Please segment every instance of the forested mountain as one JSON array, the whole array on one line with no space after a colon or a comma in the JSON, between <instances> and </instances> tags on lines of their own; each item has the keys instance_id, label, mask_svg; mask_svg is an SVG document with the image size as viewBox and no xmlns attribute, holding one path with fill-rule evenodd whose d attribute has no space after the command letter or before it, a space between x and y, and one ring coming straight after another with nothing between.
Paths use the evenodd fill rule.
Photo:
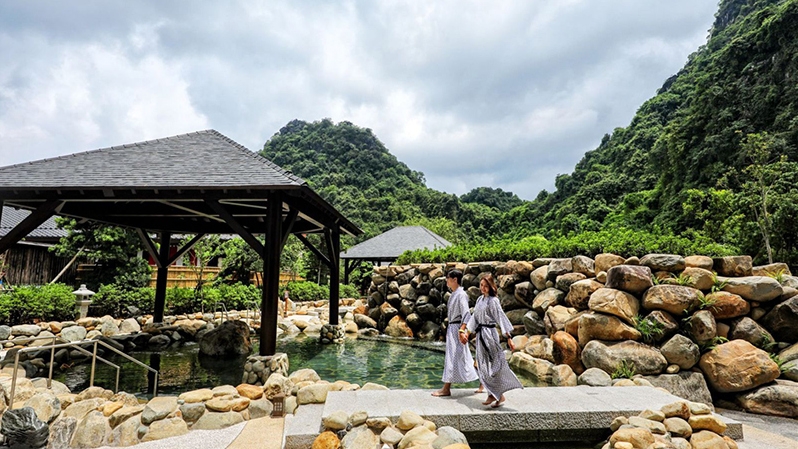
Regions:
<instances>
[{"instance_id":1,"label":"forested mountain","mask_svg":"<svg viewBox=\"0 0 798 449\"><path fill-rule=\"evenodd\" d=\"M660 234L689 240L723 244L726 249L751 254L760 263L770 258L798 264L798 165L798 37L798 0L722 0L706 44L693 53L680 71L665 81L654 97L641 106L627 127L613 130L577 164L572 174L557 175L554 192L541 192L534 201L524 201L509 192L485 186L459 197L426 188L423 175L395 159L371 131L346 122L335 124L327 119L312 123L292 121L265 143L263 155L307 180L324 197L365 229L367 238L400 224L422 224L463 247L474 247L474 241L503 239L504 247L539 234L549 240L570 236L572 242L599 236L630 235L625 231L642 232L641 249Z\"/></svg>"},{"instance_id":2,"label":"forested mountain","mask_svg":"<svg viewBox=\"0 0 798 449\"><path fill-rule=\"evenodd\" d=\"M486 188L463 201L455 195L443 193L427 187L422 173L411 170L403 163L397 160L370 130L345 121L337 124L328 119L311 123L295 120L289 123L267 141L261 155L304 179L322 196L366 232L362 238L369 238L399 225L423 225L453 242L461 242L474 235L487 235L493 232L501 212L522 201L512 193Z\"/></svg>"},{"instance_id":3,"label":"forested mountain","mask_svg":"<svg viewBox=\"0 0 798 449\"><path fill-rule=\"evenodd\" d=\"M604 137L596 149L587 153L570 175L557 176L555 193L541 192L537 199L510 212L511 227L520 233L541 232L546 235L621 227L706 235L719 243L731 244L762 260L766 254L765 236L771 243L778 259L798 262L798 228L794 223L797 194L794 187L798 176L794 163L798 154L798 1L792 0L722 0L707 43L692 54L683 69L664 83L655 96L642 105L627 128L619 128Z\"/></svg>"}]
</instances>

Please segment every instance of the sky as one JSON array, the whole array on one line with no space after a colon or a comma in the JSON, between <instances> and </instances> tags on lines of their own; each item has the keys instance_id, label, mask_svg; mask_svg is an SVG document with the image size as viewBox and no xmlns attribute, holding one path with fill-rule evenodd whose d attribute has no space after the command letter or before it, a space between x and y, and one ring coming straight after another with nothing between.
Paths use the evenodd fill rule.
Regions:
<instances>
[{"instance_id":1,"label":"sky","mask_svg":"<svg viewBox=\"0 0 798 449\"><path fill-rule=\"evenodd\" d=\"M347 121L372 130L394 156L414 170L424 173L428 187L460 195L482 185L510 191L531 200L543 189L553 191L556 174L569 173L586 152L595 149L604 135L629 124L637 108L686 63L688 56L705 43L717 8L716 0L536 0L516 1L476 0L250 1L79 1L12 0L0 2L0 166L213 128L256 152L291 119Z\"/></svg>"}]
</instances>

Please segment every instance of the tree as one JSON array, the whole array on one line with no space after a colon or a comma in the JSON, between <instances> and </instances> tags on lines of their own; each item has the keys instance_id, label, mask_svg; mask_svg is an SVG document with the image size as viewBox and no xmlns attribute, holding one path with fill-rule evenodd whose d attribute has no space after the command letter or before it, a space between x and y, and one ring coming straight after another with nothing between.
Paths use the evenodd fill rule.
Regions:
<instances>
[{"instance_id":1,"label":"tree","mask_svg":"<svg viewBox=\"0 0 798 449\"><path fill-rule=\"evenodd\" d=\"M69 233L50 249L60 256L70 258L82 250L85 257L94 264L92 270L86 273L82 281L91 289L97 291L101 285L114 284L124 289L132 289L148 286L151 276L151 269L146 260L138 255L143 250L143 246L137 234L133 231L125 228L110 226L94 222L78 223L73 219L57 217L56 221L57 225Z\"/></svg>"}]
</instances>

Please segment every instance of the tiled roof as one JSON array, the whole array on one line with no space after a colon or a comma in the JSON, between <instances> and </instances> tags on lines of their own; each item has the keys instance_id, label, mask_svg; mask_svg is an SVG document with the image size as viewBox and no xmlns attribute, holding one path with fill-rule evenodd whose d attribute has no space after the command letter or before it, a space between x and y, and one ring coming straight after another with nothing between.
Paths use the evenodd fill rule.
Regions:
<instances>
[{"instance_id":1,"label":"tiled roof","mask_svg":"<svg viewBox=\"0 0 798 449\"><path fill-rule=\"evenodd\" d=\"M4 236L14 227L28 216L30 212L26 210L19 210L9 207L3 207L2 214L2 219L0 222L0 237ZM49 239L60 238L68 234L65 230L57 228L54 217L50 217L41 225L28 234L27 238L45 238Z\"/></svg>"},{"instance_id":2,"label":"tiled roof","mask_svg":"<svg viewBox=\"0 0 798 449\"><path fill-rule=\"evenodd\" d=\"M403 227L397 227L354 246L341 253L341 258L348 259L364 259L368 260L387 259L395 259L404 252L408 250L441 248L451 246L451 243L422 226L407 226Z\"/></svg>"},{"instance_id":3,"label":"tiled roof","mask_svg":"<svg viewBox=\"0 0 798 449\"><path fill-rule=\"evenodd\" d=\"M0 167L0 189L71 188L179 188L183 187L200 188L236 188L278 186L305 186L305 181L269 161L214 130L206 130L177 136L78 153L60 157Z\"/></svg>"}]
</instances>

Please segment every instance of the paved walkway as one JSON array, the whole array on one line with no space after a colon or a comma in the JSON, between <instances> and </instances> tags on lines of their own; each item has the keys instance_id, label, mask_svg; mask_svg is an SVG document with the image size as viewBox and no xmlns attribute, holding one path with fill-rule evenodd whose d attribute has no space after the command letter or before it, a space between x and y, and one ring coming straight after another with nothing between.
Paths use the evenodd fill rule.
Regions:
<instances>
[{"instance_id":1,"label":"paved walkway","mask_svg":"<svg viewBox=\"0 0 798 449\"><path fill-rule=\"evenodd\" d=\"M742 423L745 440L737 443L740 449L793 449L798 448L798 420L794 419L753 414L744 412L722 409L717 409L718 413Z\"/></svg>"}]
</instances>

